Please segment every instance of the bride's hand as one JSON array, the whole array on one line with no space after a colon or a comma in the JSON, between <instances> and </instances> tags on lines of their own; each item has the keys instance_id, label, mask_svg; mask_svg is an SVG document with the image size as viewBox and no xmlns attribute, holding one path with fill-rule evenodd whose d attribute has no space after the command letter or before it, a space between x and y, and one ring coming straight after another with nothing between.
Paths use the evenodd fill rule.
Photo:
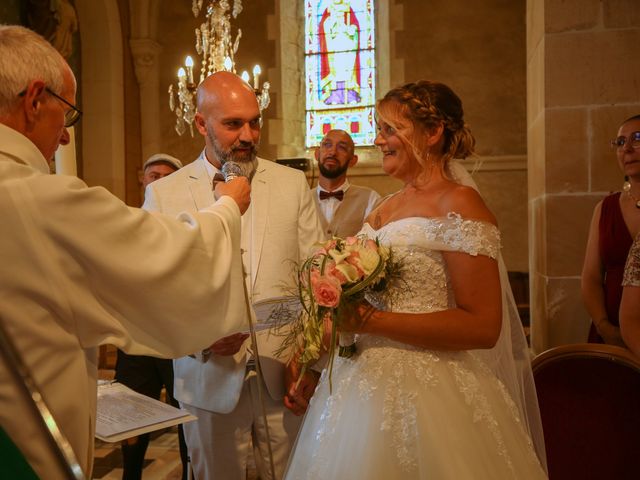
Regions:
<instances>
[{"instance_id":1,"label":"bride's hand","mask_svg":"<svg viewBox=\"0 0 640 480\"><path fill-rule=\"evenodd\" d=\"M366 324L369 318L375 313L376 309L371 304L366 301L363 301L353 305L349 305L341 312L337 330L344 332L348 332L359 333L364 332Z\"/></svg>"},{"instance_id":2,"label":"bride's hand","mask_svg":"<svg viewBox=\"0 0 640 480\"><path fill-rule=\"evenodd\" d=\"M285 407L297 416L301 416L306 412L308 405L317 385L320 376L319 372L311 370L302 373L299 365L296 356L285 366L285 385L286 393L283 400ZM300 378L301 372L303 377Z\"/></svg>"}]
</instances>

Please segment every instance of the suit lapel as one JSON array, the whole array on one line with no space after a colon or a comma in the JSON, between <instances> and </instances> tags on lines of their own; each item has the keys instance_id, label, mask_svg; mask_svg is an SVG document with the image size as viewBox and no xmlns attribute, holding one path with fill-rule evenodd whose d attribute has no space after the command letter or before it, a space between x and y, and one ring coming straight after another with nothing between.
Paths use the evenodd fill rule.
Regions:
<instances>
[{"instance_id":1,"label":"suit lapel","mask_svg":"<svg viewBox=\"0 0 640 480\"><path fill-rule=\"evenodd\" d=\"M213 192L205 166L203 162L206 161L202 155L196 160L197 164L188 177L189 181L189 189L197 209L199 210L207 207L211 205L215 202L215 198Z\"/></svg>"},{"instance_id":2,"label":"suit lapel","mask_svg":"<svg viewBox=\"0 0 640 480\"><path fill-rule=\"evenodd\" d=\"M252 214L251 223L252 232L251 236L252 240L252 266L251 279L252 291L255 287L255 284L260 263L260 258L262 254L269 208L270 193L269 195L270 186L268 181L268 175L263 165L264 161L260 159L258 167L252 182L251 203Z\"/></svg>"}]
</instances>

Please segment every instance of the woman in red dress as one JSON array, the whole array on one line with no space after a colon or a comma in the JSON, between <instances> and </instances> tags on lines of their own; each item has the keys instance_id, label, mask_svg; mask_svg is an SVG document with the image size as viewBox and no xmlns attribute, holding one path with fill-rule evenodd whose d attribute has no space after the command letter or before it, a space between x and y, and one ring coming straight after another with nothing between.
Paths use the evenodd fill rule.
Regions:
<instances>
[{"instance_id":1,"label":"woman in red dress","mask_svg":"<svg viewBox=\"0 0 640 480\"><path fill-rule=\"evenodd\" d=\"M624 345L620 332L618 315L622 293L622 278L626 259L633 240L640 230L640 114L626 120L620 127L616 138L611 143L616 152L618 164L625 177L624 191L614 193L606 197L596 205L591 224L582 274L582 293L584 302L592 320L589 336L589 342Z\"/></svg>"}]
</instances>

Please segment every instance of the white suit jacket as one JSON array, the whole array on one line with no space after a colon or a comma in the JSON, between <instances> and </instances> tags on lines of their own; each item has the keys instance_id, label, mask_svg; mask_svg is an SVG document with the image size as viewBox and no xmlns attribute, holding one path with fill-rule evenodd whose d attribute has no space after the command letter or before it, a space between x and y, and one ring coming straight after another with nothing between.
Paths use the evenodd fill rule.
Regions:
<instances>
[{"instance_id":1,"label":"white suit jacket","mask_svg":"<svg viewBox=\"0 0 640 480\"><path fill-rule=\"evenodd\" d=\"M229 316L215 317L213 310L227 310L229 293L242 287L241 259L238 250L240 243L240 212L234 200L224 197L205 212L181 215L181 221L128 207L102 187L89 188L76 176L50 175L46 161L33 143L16 131L0 124L0 215L3 232L0 239L0 321L13 340L62 432L68 439L87 478L91 478L96 410L97 350L100 345L112 344L129 353L174 358L205 347L221 337L242 330L244 326ZM45 479L69 478L56 473L56 459L48 456L36 423L29 420L29 411L0 360L0 424L23 452L39 477Z\"/></svg>"},{"instance_id":2,"label":"white suit jacket","mask_svg":"<svg viewBox=\"0 0 640 480\"><path fill-rule=\"evenodd\" d=\"M243 230L242 236L250 234L251 271L246 279L252 303L262 300L289 294L283 286L293 284L293 265L307 257L313 244L323 238L322 229L315 205L305 177L302 172L260 158L257 169L252 181L250 233ZM174 395L180 402L218 413L229 413L235 408L241 392L245 375L248 341L235 356L212 356L204 363L198 358L184 357L174 361ZM205 163L204 152L197 160L172 174L148 185L143 208L171 214L203 208L215 201ZM277 358L273 351L282 343L282 338L264 331L257 333L261 366L268 392L273 399L281 399L284 394L284 368L287 358ZM239 316L246 320L246 310L243 291L232 292L231 302L238 308L228 314Z\"/></svg>"}]
</instances>

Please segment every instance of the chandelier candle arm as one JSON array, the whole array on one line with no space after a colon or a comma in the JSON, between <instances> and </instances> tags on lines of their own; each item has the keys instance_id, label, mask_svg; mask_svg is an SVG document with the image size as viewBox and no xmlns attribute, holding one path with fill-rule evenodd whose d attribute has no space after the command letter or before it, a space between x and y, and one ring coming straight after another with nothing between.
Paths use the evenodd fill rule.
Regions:
<instances>
[{"instance_id":1,"label":"chandelier candle arm","mask_svg":"<svg viewBox=\"0 0 640 480\"><path fill-rule=\"evenodd\" d=\"M233 63L230 57L228 56L226 57L225 57L223 65L224 65L224 70L228 71L232 71L233 69Z\"/></svg>"},{"instance_id":2,"label":"chandelier candle arm","mask_svg":"<svg viewBox=\"0 0 640 480\"><path fill-rule=\"evenodd\" d=\"M186 56L184 64L178 71L177 85L169 87L169 106L176 116L175 130L180 135L185 134L187 125L193 137L193 123L196 111L195 100L197 86L209 75L221 70L236 72L236 67L234 57L237 52L242 32L238 29L234 39L232 35L231 17L235 18L242 10L242 0L192 0L192 7L193 15L197 18L204 8L205 16L204 21L195 31L195 47L198 57ZM256 93L260 109L264 110L269 104L269 82L264 82L261 92L259 77L261 73L260 65L256 65L253 70L253 87ZM199 83L194 82L194 65L200 61ZM241 77L249 84L249 73Z\"/></svg>"},{"instance_id":3,"label":"chandelier candle arm","mask_svg":"<svg viewBox=\"0 0 640 480\"><path fill-rule=\"evenodd\" d=\"M259 76L261 73L261 69L259 65L255 65L253 69L253 76L254 74L253 82L253 86L255 90L259 90Z\"/></svg>"},{"instance_id":4,"label":"chandelier candle arm","mask_svg":"<svg viewBox=\"0 0 640 480\"><path fill-rule=\"evenodd\" d=\"M191 56L188 55L185 60L185 64L187 76L187 83L190 85L194 83L193 76L193 70L194 62Z\"/></svg>"}]
</instances>

